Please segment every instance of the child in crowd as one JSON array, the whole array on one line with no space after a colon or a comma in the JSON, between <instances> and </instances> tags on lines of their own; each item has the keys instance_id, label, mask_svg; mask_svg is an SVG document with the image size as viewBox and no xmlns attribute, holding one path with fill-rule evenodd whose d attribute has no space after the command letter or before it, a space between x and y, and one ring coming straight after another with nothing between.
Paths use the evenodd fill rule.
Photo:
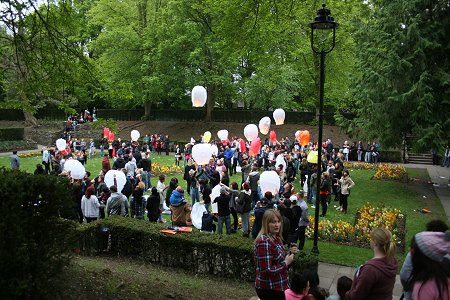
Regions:
<instances>
[{"instance_id":1,"label":"child in crowd","mask_svg":"<svg viewBox=\"0 0 450 300\"><path fill-rule=\"evenodd\" d=\"M309 287L309 283L307 279L303 274L299 273L295 273L291 279L290 282L290 289L285 290L285 299L288 300L299 300L303 299L307 294L308 296Z\"/></svg>"},{"instance_id":2,"label":"child in crowd","mask_svg":"<svg viewBox=\"0 0 450 300\"><path fill-rule=\"evenodd\" d=\"M345 276L342 276L338 279L337 284L337 291L338 295L332 295L327 298L327 300L344 300L346 292L350 290L353 282L349 277Z\"/></svg>"}]
</instances>

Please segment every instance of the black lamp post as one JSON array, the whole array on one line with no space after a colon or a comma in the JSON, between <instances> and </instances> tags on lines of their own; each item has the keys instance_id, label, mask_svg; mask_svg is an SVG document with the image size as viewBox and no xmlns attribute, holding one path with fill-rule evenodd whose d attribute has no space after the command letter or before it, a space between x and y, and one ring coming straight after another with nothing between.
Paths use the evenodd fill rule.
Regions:
<instances>
[{"instance_id":1,"label":"black lamp post","mask_svg":"<svg viewBox=\"0 0 450 300\"><path fill-rule=\"evenodd\" d=\"M318 242L319 203L320 195L320 186L322 169L322 146L323 124L323 111L324 93L325 71L325 55L333 50L335 43L335 33L337 24L331 14L329 9L325 8L325 4L323 4L321 9L318 10L317 15L311 25L311 46L314 53L321 55L320 64L320 84L319 113L318 144L317 183L315 216L314 229L314 242L312 250L312 253L318 254L319 252L317 244Z\"/></svg>"}]
</instances>

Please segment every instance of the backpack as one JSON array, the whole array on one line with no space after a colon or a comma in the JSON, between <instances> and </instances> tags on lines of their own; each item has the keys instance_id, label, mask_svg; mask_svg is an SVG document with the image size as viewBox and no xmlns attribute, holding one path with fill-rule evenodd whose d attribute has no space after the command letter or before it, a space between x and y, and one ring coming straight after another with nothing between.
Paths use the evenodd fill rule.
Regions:
<instances>
[{"instance_id":1,"label":"backpack","mask_svg":"<svg viewBox=\"0 0 450 300\"><path fill-rule=\"evenodd\" d=\"M249 196L248 195L242 191L242 192L238 193L240 194L236 197L236 210L238 213L242 213L244 212L245 204L245 197Z\"/></svg>"}]
</instances>

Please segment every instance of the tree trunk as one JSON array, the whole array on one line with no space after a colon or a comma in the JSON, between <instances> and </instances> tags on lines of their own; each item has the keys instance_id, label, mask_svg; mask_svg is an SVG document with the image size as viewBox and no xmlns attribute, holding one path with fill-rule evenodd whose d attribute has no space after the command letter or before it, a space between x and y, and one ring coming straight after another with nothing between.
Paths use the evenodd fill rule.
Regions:
<instances>
[{"instance_id":1,"label":"tree trunk","mask_svg":"<svg viewBox=\"0 0 450 300\"><path fill-rule=\"evenodd\" d=\"M151 116L151 109L152 103L150 102L145 102L144 107L144 119L146 120L150 120Z\"/></svg>"},{"instance_id":2,"label":"tree trunk","mask_svg":"<svg viewBox=\"0 0 450 300\"><path fill-rule=\"evenodd\" d=\"M31 126L35 127L39 125L38 124L36 117L33 114L29 112L24 110L23 112L25 119L25 126Z\"/></svg>"},{"instance_id":3,"label":"tree trunk","mask_svg":"<svg viewBox=\"0 0 450 300\"><path fill-rule=\"evenodd\" d=\"M216 86L213 84L207 86L207 97L206 112L206 116L205 121L210 122L211 122L212 118L212 116L211 118L213 108L215 103L215 92Z\"/></svg>"}]
</instances>

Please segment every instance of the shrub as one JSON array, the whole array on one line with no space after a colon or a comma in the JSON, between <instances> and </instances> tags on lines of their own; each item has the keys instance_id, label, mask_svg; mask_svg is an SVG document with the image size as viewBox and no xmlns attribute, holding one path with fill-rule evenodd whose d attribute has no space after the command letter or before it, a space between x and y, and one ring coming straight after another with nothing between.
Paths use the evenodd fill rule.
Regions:
<instances>
[{"instance_id":1,"label":"shrub","mask_svg":"<svg viewBox=\"0 0 450 300\"><path fill-rule=\"evenodd\" d=\"M386 162L401 163L402 161L402 152L398 150L384 150L380 152L378 160L380 162Z\"/></svg>"},{"instance_id":2,"label":"shrub","mask_svg":"<svg viewBox=\"0 0 450 300\"><path fill-rule=\"evenodd\" d=\"M7 152L15 150L19 150L36 149L38 144L34 142L21 140L22 141L0 141L0 152Z\"/></svg>"},{"instance_id":3,"label":"shrub","mask_svg":"<svg viewBox=\"0 0 450 300\"><path fill-rule=\"evenodd\" d=\"M24 128L0 128L0 141L19 141L24 139Z\"/></svg>"},{"instance_id":4,"label":"shrub","mask_svg":"<svg viewBox=\"0 0 450 300\"><path fill-rule=\"evenodd\" d=\"M61 219L60 215L68 217L73 210L73 202L70 195L67 191L68 183L67 179L59 177L36 175L0 168L0 210L2 214L0 221L0 234L1 238L0 249L0 287L0 299L14 299L47 298L51 294L49 286L49 279L60 271L62 266L67 264L69 257L69 250L74 246L71 233L77 225L72 221Z\"/></svg>"},{"instance_id":5,"label":"shrub","mask_svg":"<svg viewBox=\"0 0 450 300\"><path fill-rule=\"evenodd\" d=\"M82 225L79 229L80 242L79 247L81 252L87 254L93 254L101 252L104 244L101 233L102 228L108 228L110 235L110 245L108 251L113 255L134 258L167 266L181 268L194 273L210 274L219 276L240 278L244 280L253 281L255 277L255 268L253 258L253 241L236 235L230 235L206 234L194 229L192 233L179 233L175 235L164 235L159 231L166 226L162 224L156 224L130 218L116 217L111 217L104 220ZM316 257L304 253L296 257L297 261L295 265L299 269L304 268L317 269L318 262Z\"/></svg>"}]
</instances>

